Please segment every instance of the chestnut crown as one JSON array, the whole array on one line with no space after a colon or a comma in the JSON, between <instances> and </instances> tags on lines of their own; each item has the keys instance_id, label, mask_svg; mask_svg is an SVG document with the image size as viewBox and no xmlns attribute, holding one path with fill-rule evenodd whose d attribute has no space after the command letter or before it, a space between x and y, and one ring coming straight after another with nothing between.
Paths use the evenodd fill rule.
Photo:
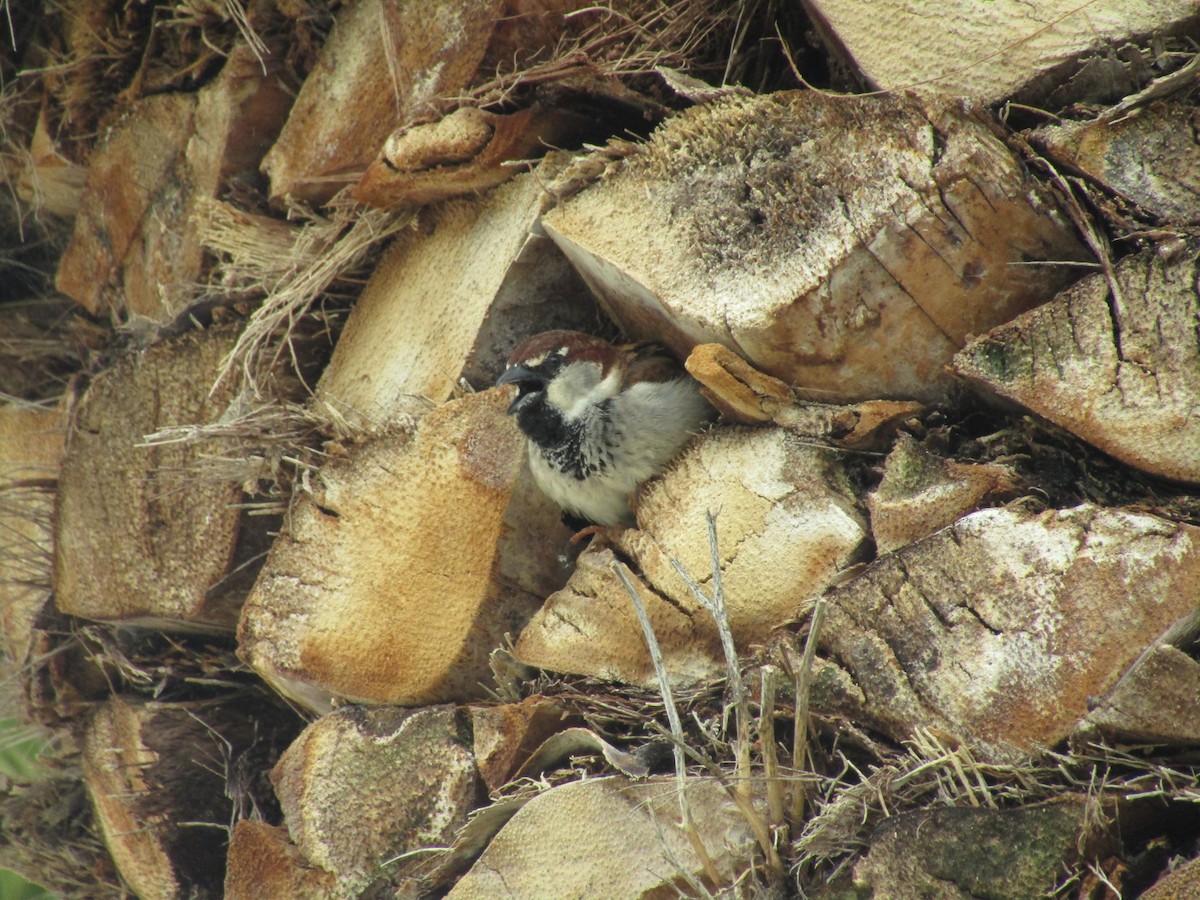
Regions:
<instances>
[{"instance_id":1,"label":"chestnut crown","mask_svg":"<svg viewBox=\"0 0 1200 900\"><path fill-rule=\"evenodd\" d=\"M570 419L579 413L577 408L615 394L621 387L621 350L605 340L578 331L552 330L533 336L516 347L508 359L506 370L497 381L497 385L516 384L519 392L507 410L513 415L533 403L551 402Z\"/></svg>"}]
</instances>

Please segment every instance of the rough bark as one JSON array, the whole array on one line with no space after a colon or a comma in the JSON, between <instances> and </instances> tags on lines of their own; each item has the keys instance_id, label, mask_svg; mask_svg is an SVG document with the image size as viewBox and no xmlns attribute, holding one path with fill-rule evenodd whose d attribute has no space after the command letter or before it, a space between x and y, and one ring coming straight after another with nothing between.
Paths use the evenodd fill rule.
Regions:
<instances>
[{"instance_id":1,"label":"rough bark","mask_svg":"<svg viewBox=\"0 0 1200 900\"><path fill-rule=\"evenodd\" d=\"M1196 338L1200 301L1196 295L1198 253L1187 245L1173 244L1123 260L1110 279L1098 273L1078 282L1053 301L1012 321L973 342L954 359L957 373L1054 421L1125 463L1158 476L1193 483L1200 482L1200 350Z\"/></svg>"},{"instance_id":2,"label":"rough bark","mask_svg":"<svg viewBox=\"0 0 1200 900\"><path fill-rule=\"evenodd\" d=\"M840 53L873 87L884 90L912 89L949 97L997 101L1018 95L1025 102L1046 102L1046 95L1086 69L1085 62L1104 62L1105 52L1141 35L1181 26L1197 12L1193 0L1149 0L1131 5L1120 0L1102 0L1081 6L1073 0L1054 0L1034 7L1016 0L1002 0L985 6L965 0L934 4L922 1L880 7L867 0L804 0L833 51ZM1102 74L1083 72L1092 91L1099 85L1126 89L1108 100L1126 94L1136 83L1112 53Z\"/></svg>"},{"instance_id":3,"label":"rough bark","mask_svg":"<svg viewBox=\"0 0 1200 900\"><path fill-rule=\"evenodd\" d=\"M236 393L230 382L211 392L220 365L236 338L236 329L225 327L161 343L140 354L129 354L90 384L75 407L60 479L55 520L54 590L58 609L87 618L153 622L169 621L198 628L233 628L245 593L221 584L234 564L243 514L236 508L244 495L239 485L205 477L199 462L216 444L146 446L146 437L168 426L213 424L225 414Z\"/></svg>"},{"instance_id":4,"label":"rough bark","mask_svg":"<svg viewBox=\"0 0 1200 900\"><path fill-rule=\"evenodd\" d=\"M981 120L957 110L896 96L842 97L797 91L749 99L735 96L673 117L611 175L545 215L545 227L627 335L663 341L683 357L699 342L725 343L765 372L796 386L810 399L835 402L888 398L935 400L946 396L951 381L943 366L967 338L1045 300L1072 276L1059 262L1082 259L1082 248L1048 196L1030 182L1011 153Z\"/></svg>"},{"instance_id":5,"label":"rough bark","mask_svg":"<svg viewBox=\"0 0 1200 900\"><path fill-rule=\"evenodd\" d=\"M1196 528L1145 515L1085 506L1036 514L1009 509L974 512L932 536L874 563L859 578L828 593L829 617L820 639L828 659L816 681L814 705L867 721L902 740L926 728L988 760L1015 760L1064 740L1088 712L1092 700L1110 691L1146 648L1174 629L1194 624L1200 554ZM1112 628L1112 609L1123 610L1120 630Z\"/></svg>"}]
</instances>

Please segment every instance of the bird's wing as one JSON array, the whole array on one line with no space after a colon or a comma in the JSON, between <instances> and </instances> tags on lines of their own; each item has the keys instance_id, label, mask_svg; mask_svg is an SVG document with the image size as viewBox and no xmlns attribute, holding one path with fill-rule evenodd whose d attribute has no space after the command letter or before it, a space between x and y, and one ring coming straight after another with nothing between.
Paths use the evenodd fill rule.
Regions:
<instances>
[{"instance_id":1,"label":"bird's wing","mask_svg":"<svg viewBox=\"0 0 1200 900\"><path fill-rule=\"evenodd\" d=\"M682 372L681 365L659 345L647 342L621 346L624 357L624 376L622 380L622 391L642 381L660 382L669 381L679 377Z\"/></svg>"}]
</instances>

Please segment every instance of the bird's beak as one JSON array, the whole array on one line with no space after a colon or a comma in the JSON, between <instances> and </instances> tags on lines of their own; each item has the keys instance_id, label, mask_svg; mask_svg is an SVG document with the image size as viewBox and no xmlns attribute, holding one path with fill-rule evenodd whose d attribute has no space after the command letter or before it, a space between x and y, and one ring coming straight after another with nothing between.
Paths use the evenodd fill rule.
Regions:
<instances>
[{"instance_id":1,"label":"bird's beak","mask_svg":"<svg viewBox=\"0 0 1200 900\"><path fill-rule=\"evenodd\" d=\"M545 382L542 376L521 365L514 365L507 369L497 380L495 384L497 387L508 384L518 384L519 392L507 409L508 414L514 413L522 400L534 390L544 387Z\"/></svg>"}]
</instances>

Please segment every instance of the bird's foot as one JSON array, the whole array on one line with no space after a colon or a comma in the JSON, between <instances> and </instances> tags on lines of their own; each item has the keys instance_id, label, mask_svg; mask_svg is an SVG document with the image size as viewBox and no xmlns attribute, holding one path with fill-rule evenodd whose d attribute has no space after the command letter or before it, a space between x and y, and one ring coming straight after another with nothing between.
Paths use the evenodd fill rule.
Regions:
<instances>
[{"instance_id":1,"label":"bird's foot","mask_svg":"<svg viewBox=\"0 0 1200 900\"><path fill-rule=\"evenodd\" d=\"M596 536L600 536L611 542L624 530L624 526L620 525L597 525L593 524L585 527L575 532L568 541L572 545L578 544L588 538L593 538Z\"/></svg>"}]
</instances>

